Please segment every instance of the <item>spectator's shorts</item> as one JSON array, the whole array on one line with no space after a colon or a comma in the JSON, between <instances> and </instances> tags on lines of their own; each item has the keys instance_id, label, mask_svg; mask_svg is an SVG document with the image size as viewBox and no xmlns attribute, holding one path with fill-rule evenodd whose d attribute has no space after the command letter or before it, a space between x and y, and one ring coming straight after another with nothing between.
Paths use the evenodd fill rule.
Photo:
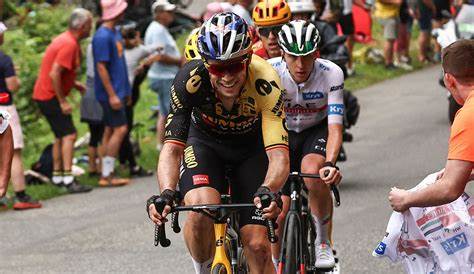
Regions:
<instances>
[{"instance_id":1,"label":"spectator's shorts","mask_svg":"<svg viewBox=\"0 0 474 274\"><path fill-rule=\"evenodd\" d=\"M380 21L380 23L383 27L383 34L384 38L389 40L393 40L397 39L398 33L399 18L397 17L395 18L389 18L379 19Z\"/></svg>"},{"instance_id":2,"label":"spectator's shorts","mask_svg":"<svg viewBox=\"0 0 474 274\"><path fill-rule=\"evenodd\" d=\"M22 129L19 116L16 109L15 105L3 106L5 105L0 105L0 111L7 111L11 116L9 122L10 126L12 130L13 138L14 149L22 149L24 146L24 140L22 132Z\"/></svg>"},{"instance_id":3,"label":"spectator's shorts","mask_svg":"<svg viewBox=\"0 0 474 274\"><path fill-rule=\"evenodd\" d=\"M344 35L350 35L354 34L355 30L353 18L353 14L351 12L350 14L344 15L342 15L339 21L342 31Z\"/></svg>"},{"instance_id":4,"label":"spectator's shorts","mask_svg":"<svg viewBox=\"0 0 474 274\"><path fill-rule=\"evenodd\" d=\"M442 14L444 10L446 13L447 11L450 15L450 1L448 0L434 0L434 4L436 7L436 13L433 18L434 20L439 21L440 21L444 19L448 19Z\"/></svg>"},{"instance_id":5,"label":"spectator's shorts","mask_svg":"<svg viewBox=\"0 0 474 274\"><path fill-rule=\"evenodd\" d=\"M119 110L115 110L110 106L109 102L98 102L101 104L103 111L103 122L106 127L110 127L114 128L119 127L125 125L127 125L127 117L125 108L123 100L122 101L122 108Z\"/></svg>"},{"instance_id":6,"label":"spectator's shorts","mask_svg":"<svg viewBox=\"0 0 474 274\"><path fill-rule=\"evenodd\" d=\"M290 164L290 172L297 171L301 171L301 163L304 157L309 154L318 154L326 158L326 146L328 134L328 129L327 120L323 120L321 123L315 126L298 133L290 130L289 133ZM290 185L287 181L282 190L282 194L286 195L290 195Z\"/></svg>"},{"instance_id":7,"label":"spectator's shorts","mask_svg":"<svg viewBox=\"0 0 474 274\"><path fill-rule=\"evenodd\" d=\"M262 138L257 138L253 144L235 144L217 141L201 132L192 125L191 125L188 138L185 149L179 184L180 193L184 196L188 192L194 189L202 187L210 187L222 194L231 194L232 203L253 203L253 195L264 181L268 167L268 160L263 143ZM256 209L240 210L239 226L242 227L248 224L252 224L265 225L261 211Z\"/></svg>"},{"instance_id":8,"label":"spectator's shorts","mask_svg":"<svg viewBox=\"0 0 474 274\"><path fill-rule=\"evenodd\" d=\"M166 117L169 113L170 109L170 93L171 87L173 83L173 79L161 79L151 78L149 79L150 83L150 88L155 92L158 94L159 107L160 115L162 115Z\"/></svg>"},{"instance_id":9,"label":"spectator's shorts","mask_svg":"<svg viewBox=\"0 0 474 274\"><path fill-rule=\"evenodd\" d=\"M68 135L75 134L76 130L73 123L72 116L63 114L62 109L61 111L60 105L56 97L52 99L47 101L37 101L38 106L41 112L46 118L56 138L62 138Z\"/></svg>"},{"instance_id":10,"label":"spectator's shorts","mask_svg":"<svg viewBox=\"0 0 474 274\"><path fill-rule=\"evenodd\" d=\"M432 23L431 21L433 17L431 10L424 6L420 6L419 11L420 13L418 21L419 25L420 31L425 32L431 32L432 27Z\"/></svg>"}]
</instances>

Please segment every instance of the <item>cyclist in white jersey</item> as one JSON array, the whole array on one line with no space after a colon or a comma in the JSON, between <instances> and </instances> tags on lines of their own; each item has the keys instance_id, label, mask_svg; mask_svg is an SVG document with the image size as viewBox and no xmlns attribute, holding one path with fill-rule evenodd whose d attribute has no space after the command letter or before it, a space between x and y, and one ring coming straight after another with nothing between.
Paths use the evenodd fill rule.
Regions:
<instances>
[{"instance_id":1,"label":"cyclist in white jersey","mask_svg":"<svg viewBox=\"0 0 474 274\"><path fill-rule=\"evenodd\" d=\"M319 58L318 46L320 39L319 33L314 24L301 20L295 20L284 25L279 33L279 43L283 53L282 57L274 58L269 60L280 76L282 84L286 91L284 102L287 126L289 131L290 157L291 171L300 171L304 173L319 173L323 180L311 179L304 179L309 192L311 209L317 230L316 249L317 260L316 267L321 268L333 268L335 261L331 246L330 233L330 222L332 218L332 202L329 185L339 183L341 179L341 174L335 164L342 142L343 121L344 109L343 96L344 78L342 70L335 64L330 61ZM284 200L284 212L286 212L289 204L289 188L288 183L282 191L286 196ZM282 224L284 217L281 213L278 221ZM329 175L324 175L329 170Z\"/></svg>"}]
</instances>

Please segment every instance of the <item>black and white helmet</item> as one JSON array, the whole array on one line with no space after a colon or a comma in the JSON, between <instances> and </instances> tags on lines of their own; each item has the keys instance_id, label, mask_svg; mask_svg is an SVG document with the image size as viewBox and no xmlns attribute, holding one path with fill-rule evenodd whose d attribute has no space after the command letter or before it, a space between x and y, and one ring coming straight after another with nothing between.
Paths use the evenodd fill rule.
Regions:
<instances>
[{"instance_id":1,"label":"black and white helmet","mask_svg":"<svg viewBox=\"0 0 474 274\"><path fill-rule=\"evenodd\" d=\"M319 32L314 24L308 21L302 20L295 20L283 25L278 35L278 42L281 48L287 53L291 55L298 56L304 56L315 52L318 48L321 38Z\"/></svg>"}]
</instances>

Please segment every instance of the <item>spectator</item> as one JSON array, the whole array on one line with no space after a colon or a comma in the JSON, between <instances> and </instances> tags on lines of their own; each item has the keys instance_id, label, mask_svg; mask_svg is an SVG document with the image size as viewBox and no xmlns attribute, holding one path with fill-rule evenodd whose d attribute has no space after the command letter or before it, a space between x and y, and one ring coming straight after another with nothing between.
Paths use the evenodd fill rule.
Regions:
<instances>
[{"instance_id":1,"label":"spectator","mask_svg":"<svg viewBox=\"0 0 474 274\"><path fill-rule=\"evenodd\" d=\"M173 80L181 65L184 61L181 57L180 53L175 41L169 32L167 28L174 20L174 12L176 8L175 4L171 4L166 0L158 0L151 6L154 13L154 20L149 26L145 34L145 45L148 46L156 44L161 44L163 48L161 54L156 54L152 60L154 62L148 73L151 89L158 94L159 108L159 115L157 123L157 149L161 150L164 138L165 122L167 116L169 112L170 100L170 91Z\"/></svg>"},{"instance_id":2,"label":"spectator","mask_svg":"<svg viewBox=\"0 0 474 274\"><path fill-rule=\"evenodd\" d=\"M64 185L70 193L81 193L91 191L92 187L81 185L74 176L71 171L72 165L74 144L76 137L76 131L72 119L72 107L66 99L73 87L77 89L82 93L86 91L84 85L76 80L76 70L80 67L81 55L81 51L79 41L89 36L92 24L92 14L87 10L80 8L73 11L70 17L68 30L64 32L54 39L47 48L43 58L38 77L34 87L33 98L38 104L40 110L48 122L55 136L55 140L53 148L53 173L52 180L55 185L59 186Z\"/></svg>"},{"instance_id":3,"label":"spectator","mask_svg":"<svg viewBox=\"0 0 474 274\"><path fill-rule=\"evenodd\" d=\"M435 4L436 11L433 15L433 20L432 24L433 28L439 28L443 26L450 18L451 13L450 10L451 6L450 4L450 0L433 0L434 6ZM441 60L441 46L437 43L435 38L434 45L434 50L433 61L438 62L442 61Z\"/></svg>"},{"instance_id":4,"label":"spectator","mask_svg":"<svg viewBox=\"0 0 474 274\"><path fill-rule=\"evenodd\" d=\"M253 26L255 24L254 23L250 14L254 0L231 0L230 3L234 5L230 11L238 15L246 21L246 22L249 26Z\"/></svg>"},{"instance_id":5,"label":"spectator","mask_svg":"<svg viewBox=\"0 0 474 274\"><path fill-rule=\"evenodd\" d=\"M129 84L127 71L124 54L124 46L122 37L120 33L116 28L117 24L122 20L127 4L124 0L101 0L102 14L102 24L93 37L92 46L95 72L94 73L94 90L96 95L96 99L100 102L103 110L103 119L105 127L102 143L104 150L104 156L102 159L102 173L99 182L99 186L122 186L129 183L129 179L116 177L114 173L115 165L115 159L118 153L124 137L127 133L127 118L125 110L125 104L130 101L131 90Z\"/></svg>"},{"instance_id":6,"label":"spectator","mask_svg":"<svg viewBox=\"0 0 474 274\"><path fill-rule=\"evenodd\" d=\"M228 11L231 11L233 7L230 3L226 2L212 2L208 4L207 3L206 9L203 13L201 17L203 22L204 21L205 21L212 17L215 14Z\"/></svg>"},{"instance_id":7,"label":"spectator","mask_svg":"<svg viewBox=\"0 0 474 274\"><path fill-rule=\"evenodd\" d=\"M132 21L128 21L127 23L121 26L121 31L125 44L125 56L127 67L129 83L132 88L131 104L126 106L127 119L128 123L128 130L119 152L121 166L128 162L130 175L138 177L152 175L152 172L141 167L136 161L135 156L130 138L130 133L134 123L134 108L139 99L140 85L144 79L142 75L152 62L149 61L141 64L139 63L147 57L153 58L152 54L162 47L158 44L148 46L144 46L141 42L139 31L137 29L137 24Z\"/></svg>"},{"instance_id":8,"label":"spectator","mask_svg":"<svg viewBox=\"0 0 474 274\"><path fill-rule=\"evenodd\" d=\"M355 29L352 11L353 0L343 0L342 16L339 19L339 23L341 27L343 34L347 36L346 42L346 46L348 50L349 58L346 68L347 75L350 76L354 75L355 72L352 60L352 55L354 44L354 37Z\"/></svg>"},{"instance_id":9,"label":"spectator","mask_svg":"<svg viewBox=\"0 0 474 274\"><path fill-rule=\"evenodd\" d=\"M88 124L90 135L88 150L88 160L89 176L97 176L100 174L101 166L101 158L103 154L102 146L99 146L103 137L104 130L103 117L103 112L102 107L96 98L94 90L94 65L92 49L92 43L90 43L87 48L86 61L86 91L81 101L80 107L81 121Z\"/></svg>"},{"instance_id":10,"label":"spectator","mask_svg":"<svg viewBox=\"0 0 474 274\"><path fill-rule=\"evenodd\" d=\"M290 8L291 12L291 20L310 20L312 15L316 12L316 7L312 0L288 0L287 2Z\"/></svg>"},{"instance_id":11,"label":"spectator","mask_svg":"<svg viewBox=\"0 0 474 274\"><path fill-rule=\"evenodd\" d=\"M398 37L395 43L395 51L397 54L397 60L393 62L395 66L407 70L411 70L414 68L410 65L411 59L409 54L411 34L413 22L413 18L411 15L412 13L408 5L408 0L402 0L402 3L400 7L400 11L399 18L400 20Z\"/></svg>"},{"instance_id":12,"label":"spectator","mask_svg":"<svg viewBox=\"0 0 474 274\"><path fill-rule=\"evenodd\" d=\"M427 63L431 62L432 59L430 58L429 54L431 50L431 44L430 46L431 37L432 23L433 15L436 14L436 7L433 0L417 0L417 5L416 16L418 20L420 30L419 39L418 37L419 54L418 58L420 62Z\"/></svg>"},{"instance_id":13,"label":"spectator","mask_svg":"<svg viewBox=\"0 0 474 274\"><path fill-rule=\"evenodd\" d=\"M393 209L397 211L404 211L412 207L431 207L449 203L455 200L462 195L468 181L474 179L474 129L473 125L474 117L474 40L460 40L450 45L443 50L442 64L444 72L444 83L456 101L463 106L458 112L451 128L451 133L447 161L444 171L435 183L421 190L410 192L402 189L392 188L389 196L389 200Z\"/></svg>"},{"instance_id":14,"label":"spectator","mask_svg":"<svg viewBox=\"0 0 474 274\"><path fill-rule=\"evenodd\" d=\"M24 146L22 130L19 116L16 108L13 102L12 92L17 92L20 86L20 82L16 74L14 66L11 57L0 51L0 111L9 113L10 115L9 124L12 131L14 150L11 171L11 178L13 187L15 194L13 208L18 210L25 209L40 208L41 204L33 199L29 195L25 193L26 186L21 152ZM3 36L6 28L4 24L0 22L0 45L3 45Z\"/></svg>"},{"instance_id":15,"label":"spectator","mask_svg":"<svg viewBox=\"0 0 474 274\"><path fill-rule=\"evenodd\" d=\"M11 128L9 126L9 113L2 111L0 111L0 146L2 153L0 153L0 198L4 197L6 193L10 177L13 154L14 149L13 142L13 137Z\"/></svg>"},{"instance_id":16,"label":"spectator","mask_svg":"<svg viewBox=\"0 0 474 274\"><path fill-rule=\"evenodd\" d=\"M278 34L281 29L282 25L290 21L291 17L291 13L289 5L283 0L264 0L256 5L253 11L253 19L256 26L256 32L260 40L252 46L253 53L265 59L267 59L281 56L281 50L278 41Z\"/></svg>"},{"instance_id":17,"label":"spectator","mask_svg":"<svg viewBox=\"0 0 474 274\"><path fill-rule=\"evenodd\" d=\"M384 47L384 51L385 65L386 69L395 69L394 60L394 44L398 34L399 18L399 11L401 3L401 0L376 0L375 7L375 16L379 18L380 22L383 27L383 33L385 40Z\"/></svg>"}]
</instances>

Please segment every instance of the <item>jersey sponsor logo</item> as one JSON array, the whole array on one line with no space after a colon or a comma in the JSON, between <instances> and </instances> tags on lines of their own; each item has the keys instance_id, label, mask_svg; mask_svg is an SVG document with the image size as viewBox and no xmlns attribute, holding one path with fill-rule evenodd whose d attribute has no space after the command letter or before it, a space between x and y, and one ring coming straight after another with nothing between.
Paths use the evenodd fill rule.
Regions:
<instances>
[{"instance_id":1,"label":"jersey sponsor logo","mask_svg":"<svg viewBox=\"0 0 474 274\"><path fill-rule=\"evenodd\" d=\"M330 104L329 107L328 115L344 115L344 104Z\"/></svg>"},{"instance_id":2,"label":"jersey sponsor logo","mask_svg":"<svg viewBox=\"0 0 474 274\"><path fill-rule=\"evenodd\" d=\"M279 87L275 80L269 82L263 79L257 79L255 82L255 87L258 94L262 96L265 96L271 93L273 89L273 87L279 90L281 89Z\"/></svg>"},{"instance_id":3,"label":"jersey sponsor logo","mask_svg":"<svg viewBox=\"0 0 474 274\"><path fill-rule=\"evenodd\" d=\"M171 123L174 115L171 113L167 116L167 122L166 120L165 128L167 128Z\"/></svg>"},{"instance_id":4,"label":"jersey sponsor logo","mask_svg":"<svg viewBox=\"0 0 474 274\"><path fill-rule=\"evenodd\" d=\"M467 247L469 247L469 244L466 236L464 232L463 233L456 235L451 238L450 238L445 241L441 242L441 244L443 248L448 255L451 255Z\"/></svg>"},{"instance_id":5,"label":"jersey sponsor logo","mask_svg":"<svg viewBox=\"0 0 474 274\"><path fill-rule=\"evenodd\" d=\"M196 72L198 68L196 68L190 72L190 76L192 76L187 80L186 85L186 91L192 94L198 91L202 83L202 77L199 75L195 75Z\"/></svg>"},{"instance_id":6,"label":"jersey sponsor logo","mask_svg":"<svg viewBox=\"0 0 474 274\"><path fill-rule=\"evenodd\" d=\"M183 108L183 106L178 97L177 96L177 92L176 94L174 85L172 85L171 90L171 100L172 104L171 105L172 108L175 112L178 108L179 109Z\"/></svg>"},{"instance_id":7,"label":"jersey sponsor logo","mask_svg":"<svg viewBox=\"0 0 474 274\"><path fill-rule=\"evenodd\" d=\"M320 99L324 98L324 93L320 92L321 91L317 91L315 92L311 92L303 93L303 100L309 100Z\"/></svg>"},{"instance_id":8,"label":"jersey sponsor logo","mask_svg":"<svg viewBox=\"0 0 474 274\"><path fill-rule=\"evenodd\" d=\"M278 101L277 102L271 111L273 113L277 116L281 116L283 112L284 94L283 92L282 92L279 97Z\"/></svg>"},{"instance_id":9,"label":"jersey sponsor logo","mask_svg":"<svg viewBox=\"0 0 474 274\"><path fill-rule=\"evenodd\" d=\"M209 176L207 175L202 174L192 175L193 183L193 185L208 185L209 183Z\"/></svg>"},{"instance_id":10,"label":"jersey sponsor logo","mask_svg":"<svg viewBox=\"0 0 474 274\"><path fill-rule=\"evenodd\" d=\"M382 242L381 241L377 247L376 246L375 253L379 255L384 255L386 247L386 244Z\"/></svg>"},{"instance_id":11,"label":"jersey sponsor logo","mask_svg":"<svg viewBox=\"0 0 474 274\"><path fill-rule=\"evenodd\" d=\"M326 66L321 63L319 64L319 68L325 71L330 71L330 68Z\"/></svg>"},{"instance_id":12,"label":"jersey sponsor logo","mask_svg":"<svg viewBox=\"0 0 474 274\"><path fill-rule=\"evenodd\" d=\"M341 83L343 84L337 86L333 86L330 88L330 92L339 90L344 89L344 83Z\"/></svg>"},{"instance_id":13,"label":"jersey sponsor logo","mask_svg":"<svg viewBox=\"0 0 474 274\"><path fill-rule=\"evenodd\" d=\"M186 165L186 167L190 169L198 166L198 163L197 163L193 148L193 146L188 146L184 151L184 161ZM194 178L193 179L194 181Z\"/></svg>"},{"instance_id":14,"label":"jersey sponsor logo","mask_svg":"<svg viewBox=\"0 0 474 274\"><path fill-rule=\"evenodd\" d=\"M253 117L249 117L249 118L243 121L234 121L227 119L222 119L217 117L213 117L202 113L201 115L202 121L211 127L220 129L224 132L221 133L229 133L229 131L235 133L245 134L252 130L259 119L257 116Z\"/></svg>"},{"instance_id":15,"label":"jersey sponsor logo","mask_svg":"<svg viewBox=\"0 0 474 274\"><path fill-rule=\"evenodd\" d=\"M251 218L253 220L264 221L263 215L263 211L260 209L255 209L254 213Z\"/></svg>"},{"instance_id":16,"label":"jersey sponsor logo","mask_svg":"<svg viewBox=\"0 0 474 274\"><path fill-rule=\"evenodd\" d=\"M290 115L295 114L304 114L317 113L326 110L327 106L328 105L325 105L319 108L309 108L307 104L307 107L304 107L298 104L295 105L290 107L285 107L285 112Z\"/></svg>"}]
</instances>

